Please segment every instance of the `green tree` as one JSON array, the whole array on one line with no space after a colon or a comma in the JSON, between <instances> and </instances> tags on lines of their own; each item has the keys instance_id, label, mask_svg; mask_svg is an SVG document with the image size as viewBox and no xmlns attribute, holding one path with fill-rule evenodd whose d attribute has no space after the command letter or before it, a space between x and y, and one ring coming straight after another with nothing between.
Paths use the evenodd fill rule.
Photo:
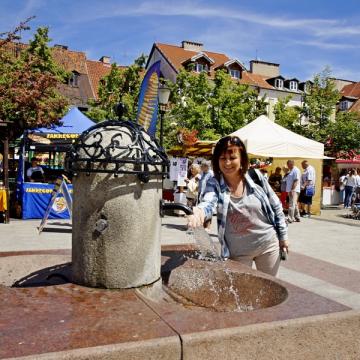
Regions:
<instances>
[{"instance_id":1,"label":"green tree","mask_svg":"<svg viewBox=\"0 0 360 360\"><path fill-rule=\"evenodd\" d=\"M325 149L327 154L331 156L335 156L340 152L348 152L352 150L359 153L360 151L360 117L359 113L355 112L345 112L341 111L337 113L335 121L328 124L327 129L328 139L325 145Z\"/></svg>"},{"instance_id":2,"label":"green tree","mask_svg":"<svg viewBox=\"0 0 360 360\"><path fill-rule=\"evenodd\" d=\"M111 67L110 73L101 79L98 94L98 99L90 101L89 104L91 107L87 114L92 119L95 121L101 121L107 119L116 119L117 117L114 110L115 106L121 101L125 106L124 118L126 119L135 120L137 113L139 92L144 72L144 67L146 60L146 55L141 55L132 65L126 68L121 68L114 63Z\"/></svg>"},{"instance_id":3,"label":"green tree","mask_svg":"<svg viewBox=\"0 0 360 360\"><path fill-rule=\"evenodd\" d=\"M279 99L275 105L273 110L275 117L275 122L280 125L294 132L302 134L303 130L300 122L301 116L301 108L294 106L287 106L292 97L291 94L283 99Z\"/></svg>"},{"instance_id":4,"label":"green tree","mask_svg":"<svg viewBox=\"0 0 360 360\"><path fill-rule=\"evenodd\" d=\"M204 73L196 74L182 69L179 73L175 84L170 84L171 90L171 109L165 118L165 144L168 148L176 143L176 129L183 128L189 130L197 130L199 139L204 140L215 140L234 131L250 122L260 115L266 113L266 103L264 99L258 99L258 92L254 89L233 80L227 72L221 70L216 72L213 80L209 80L208 75Z\"/></svg>"},{"instance_id":5,"label":"green tree","mask_svg":"<svg viewBox=\"0 0 360 360\"><path fill-rule=\"evenodd\" d=\"M25 47L13 42L20 39L19 32L30 28L27 24L30 19L22 23L12 32L1 34L0 47L0 118L10 122L10 138L13 139L22 134L25 129L34 128L40 126L45 126L57 122L61 117L66 109L68 102L57 90L57 86L62 79L65 72L56 66L52 59L50 51L47 45L49 40L47 28L39 28L29 46Z\"/></svg>"},{"instance_id":6,"label":"green tree","mask_svg":"<svg viewBox=\"0 0 360 360\"><path fill-rule=\"evenodd\" d=\"M303 130L305 136L320 142L325 143L327 139L327 128L334 115L336 105L340 98L339 92L336 88L334 81L330 77L331 73L329 68L325 68L321 73L315 75L312 83L308 92L305 94L304 101L303 113L308 120L308 124L304 126Z\"/></svg>"}]
</instances>

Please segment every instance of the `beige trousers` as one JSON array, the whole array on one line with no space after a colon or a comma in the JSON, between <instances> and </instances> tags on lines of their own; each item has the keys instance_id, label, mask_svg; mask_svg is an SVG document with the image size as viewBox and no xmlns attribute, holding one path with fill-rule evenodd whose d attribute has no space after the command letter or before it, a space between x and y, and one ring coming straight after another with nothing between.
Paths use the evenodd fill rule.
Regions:
<instances>
[{"instance_id":1,"label":"beige trousers","mask_svg":"<svg viewBox=\"0 0 360 360\"><path fill-rule=\"evenodd\" d=\"M299 193L297 192L289 192L288 194L289 198L288 217L289 220L293 222L295 220L300 218L300 214L298 206L298 201Z\"/></svg>"},{"instance_id":2,"label":"beige trousers","mask_svg":"<svg viewBox=\"0 0 360 360\"><path fill-rule=\"evenodd\" d=\"M258 270L276 277L277 276L280 264L280 250L278 242L271 242L268 247L262 250L257 253L245 256L239 256L231 258L232 260L237 261L247 266L252 267L253 260L255 263L257 271Z\"/></svg>"}]
</instances>

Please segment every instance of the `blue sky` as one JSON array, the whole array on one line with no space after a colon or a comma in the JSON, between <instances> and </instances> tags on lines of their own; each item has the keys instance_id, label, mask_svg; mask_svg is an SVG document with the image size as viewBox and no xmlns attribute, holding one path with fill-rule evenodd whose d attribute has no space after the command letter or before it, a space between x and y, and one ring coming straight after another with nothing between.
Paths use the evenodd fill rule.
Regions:
<instances>
[{"instance_id":1,"label":"blue sky","mask_svg":"<svg viewBox=\"0 0 360 360\"><path fill-rule=\"evenodd\" d=\"M142 53L149 54L153 43L158 42L180 45L182 39L203 42L206 50L226 53L229 57L238 59L248 67L250 59L258 59L271 62L279 63L281 74L286 77L296 77L302 80L311 79L313 75L330 66L333 76L339 78L360 81L360 2L356 0L341 1L337 0L244 0L232 1L194 0L188 1L156 0L152 1L130 0L0 0L0 32L10 31L21 21L32 15L37 16L30 24L32 28L30 32L24 33L23 41L26 43L38 26L49 26L52 44L65 44L72 50L85 51L89 59L97 60L104 55L109 56L119 64L126 65L132 63L134 59Z\"/></svg>"}]
</instances>

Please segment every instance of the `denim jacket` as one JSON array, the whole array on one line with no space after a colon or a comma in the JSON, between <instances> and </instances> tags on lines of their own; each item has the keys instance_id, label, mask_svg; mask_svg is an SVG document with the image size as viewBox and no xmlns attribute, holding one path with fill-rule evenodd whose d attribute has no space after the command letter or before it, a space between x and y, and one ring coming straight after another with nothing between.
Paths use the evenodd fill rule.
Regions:
<instances>
[{"instance_id":1,"label":"denim jacket","mask_svg":"<svg viewBox=\"0 0 360 360\"><path fill-rule=\"evenodd\" d=\"M213 212L213 208L217 208L218 238L221 245L221 253L222 257L227 258L230 256L229 248L226 242L225 235L225 231L227 215L230 199L230 191L221 175L220 182L214 177L208 180L204 195L201 202L197 206L205 211L205 219L211 219ZM281 203L278 197L274 192L266 180L258 170L256 171L263 185L263 188L256 184L248 174L245 175L246 182L249 186L251 192L260 200L263 209L270 223L274 226L279 240L287 240L287 227Z\"/></svg>"}]
</instances>

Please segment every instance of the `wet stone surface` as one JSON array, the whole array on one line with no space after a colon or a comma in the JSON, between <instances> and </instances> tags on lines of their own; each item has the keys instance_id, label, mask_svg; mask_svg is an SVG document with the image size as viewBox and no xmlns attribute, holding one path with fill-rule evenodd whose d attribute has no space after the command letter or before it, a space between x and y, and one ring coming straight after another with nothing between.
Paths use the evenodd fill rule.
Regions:
<instances>
[{"instance_id":1,"label":"wet stone surface","mask_svg":"<svg viewBox=\"0 0 360 360\"><path fill-rule=\"evenodd\" d=\"M6 263L7 268L11 265L10 256L13 266L32 264L28 272L24 266L12 280L18 287L0 286L0 358L5 358L113 344L161 339L196 332L269 322L348 310L347 307L250 269L229 260L225 265L233 276L232 284L236 288L249 285L244 292L238 291L241 306L245 306L245 310L251 310L250 305L255 311L236 311L237 304L231 291L221 301L217 300L224 312L215 311L211 307L216 299L207 286L201 288L195 297L190 299L196 306L180 303L163 298L154 299L135 290L110 290L89 288L70 283L66 278L69 273L69 264L64 263L64 254L60 251L58 261L52 257L53 265L36 266L36 254L31 252L31 260L22 261L20 257L12 253L9 257L3 254L0 258L0 268ZM174 290L182 290L182 297L190 295L184 293L191 273L195 274L196 287L213 275L213 283L232 285L220 271L223 265L196 260L186 260L194 249L183 247L165 247L162 253L162 275L164 282ZM43 251L38 260L44 265ZM65 276L49 277L59 272ZM261 280L254 279L260 275ZM268 285L272 289L265 290ZM51 256L57 255L52 251Z\"/></svg>"}]
</instances>

